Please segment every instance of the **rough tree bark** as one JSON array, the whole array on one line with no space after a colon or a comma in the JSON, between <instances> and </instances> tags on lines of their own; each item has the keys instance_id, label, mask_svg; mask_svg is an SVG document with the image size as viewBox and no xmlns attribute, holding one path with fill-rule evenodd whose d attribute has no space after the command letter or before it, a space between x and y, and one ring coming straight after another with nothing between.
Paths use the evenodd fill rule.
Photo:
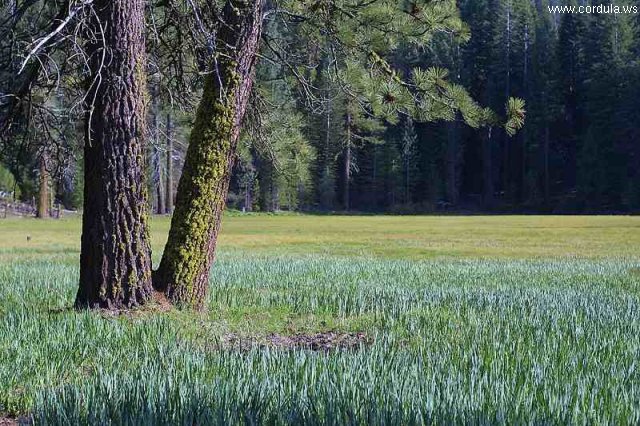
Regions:
<instances>
[{"instance_id":1,"label":"rough tree bark","mask_svg":"<svg viewBox=\"0 0 640 426\"><path fill-rule=\"evenodd\" d=\"M202 99L198 108L187 151L182 175L178 185L175 208L168 239L159 268L154 277L154 285L165 293L174 304L196 308L203 306L208 287L210 270L214 259L217 239L226 198L240 130L254 78L254 69L262 27L264 0L227 0L222 10L221 27L217 37L217 48L214 72L207 75Z\"/></svg>"},{"instance_id":2,"label":"rough tree bark","mask_svg":"<svg viewBox=\"0 0 640 426\"><path fill-rule=\"evenodd\" d=\"M96 13L94 25L104 28L104 40L96 40L88 45L94 77L87 99L94 102L88 107L84 153L85 167L84 209L81 254L80 284L76 300L76 307L119 309L143 304L152 293L151 266L147 219L147 198L144 168L145 156L145 79L144 0L100 0L94 2Z\"/></svg>"},{"instance_id":3,"label":"rough tree bark","mask_svg":"<svg viewBox=\"0 0 640 426\"><path fill-rule=\"evenodd\" d=\"M50 204L49 197L49 174L47 168L47 157L45 153L40 156L39 163L39 186L37 203L36 218L45 219L50 216L49 211Z\"/></svg>"}]
</instances>

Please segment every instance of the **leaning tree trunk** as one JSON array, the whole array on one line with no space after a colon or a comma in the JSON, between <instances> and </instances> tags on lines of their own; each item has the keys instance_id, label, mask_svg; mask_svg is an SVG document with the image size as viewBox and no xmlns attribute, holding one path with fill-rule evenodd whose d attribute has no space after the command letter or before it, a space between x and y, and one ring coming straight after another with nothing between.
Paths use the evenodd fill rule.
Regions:
<instances>
[{"instance_id":1,"label":"leaning tree trunk","mask_svg":"<svg viewBox=\"0 0 640 426\"><path fill-rule=\"evenodd\" d=\"M202 307L208 287L209 275L214 256L221 218L225 203L241 125L254 79L254 68L262 25L262 10L264 0L227 0L221 15L222 24L217 39L218 50L213 71L205 79L203 97L197 110L195 123L191 134L182 175L178 185L175 208L168 239L159 268L154 279L154 285L165 292L173 303L196 308Z\"/></svg>"},{"instance_id":2,"label":"leaning tree trunk","mask_svg":"<svg viewBox=\"0 0 640 426\"><path fill-rule=\"evenodd\" d=\"M147 219L148 212L144 165L146 153L144 145L145 129L145 85L144 0L100 0L94 3L96 15L93 25L103 28L104 39L90 43L88 47L95 77L87 98L94 103L88 107L84 153L85 167L84 208L81 253L80 285L76 300L76 307L104 308L115 309L143 304L152 293L151 266Z\"/></svg>"}]
</instances>

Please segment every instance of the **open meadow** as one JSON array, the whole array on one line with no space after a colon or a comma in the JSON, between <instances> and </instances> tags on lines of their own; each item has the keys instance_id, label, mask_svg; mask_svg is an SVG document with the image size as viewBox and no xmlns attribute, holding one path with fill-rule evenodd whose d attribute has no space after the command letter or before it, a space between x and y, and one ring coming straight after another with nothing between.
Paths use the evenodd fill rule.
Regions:
<instances>
[{"instance_id":1,"label":"open meadow","mask_svg":"<svg viewBox=\"0 0 640 426\"><path fill-rule=\"evenodd\" d=\"M150 308L125 312L77 312L71 309L78 286L80 222L76 217L59 220L0 219L0 419L26 416L38 424L483 424L640 424L640 217L499 216L437 217L258 215L229 214L225 216L206 309L197 313L172 309L159 302ZM165 241L170 219L157 217L152 220L153 260L157 263Z\"/></svg>"}]
</instances>

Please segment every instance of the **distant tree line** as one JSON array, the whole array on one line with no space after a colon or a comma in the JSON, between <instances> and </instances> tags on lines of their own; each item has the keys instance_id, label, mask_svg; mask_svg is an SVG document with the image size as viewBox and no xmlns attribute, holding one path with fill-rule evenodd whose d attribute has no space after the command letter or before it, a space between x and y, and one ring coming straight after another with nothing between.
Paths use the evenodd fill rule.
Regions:
<instances>
[{"instance_id":1,"label":"distant tree line","mask_svg":"<svg viewBox=\"0 0 640 426\"><path fill-rule=\"evenodd\" d=\"M400 43L384 58L406 78L414 68L438 67L449 70L447 80L467 88L473 100L500 112L511 95L526 100L528 119L522 131L512 139L501 126L470 127L460 112L450 119L420 120L410 114L367 114L349 88L358 77L344 51L337 51L330 37L270 23L264 56L273 56L258 63L255 109L259 131L243 131L227 200L231 207L252 211L350 211L408 213L452 212L625 213L640 209L640 131L638 105L640 82L640 16L628 14L551 14L547 6L578 3L543 0L460 0L457 5L466 27L459 31L435 32L431 38ZM30 76L38 67L31 61L16 79L22 39L47 25L47 18L68 12L44 2L36 14L31 3L6 0L4 9L22 20L3 33L8 43L2 43L0 79L6 110L13 104L8 94L21 91L46 102L30 109L11 125L24 125L29 131L13 132L13 143L1 145L0 190L44 207L52 196L69 208L81 208L84 177L81 126L75 124L80 112L69 108L76 93L58 82L40 83L39 91L29 92ZM179 37L166 27L164 37L147 37L150 52L148 125L149 135L147 182L154 213L171 213L192 122L192 114L199 92L196 68L202 59L190 57L187 48L175 57L181 42L166 43ZM418 2L404 2L409 13L421 13ZM154 25L170 20L159 6ZM350 22L342 22L336 30L348 33ZM362 92L377 93L377 88L364 87ZM55 96L42 95L55 88Z\"/></svg>"},{"instance_id":2,"label":"distant tree line","mask_svg":"<svg viewBox=\"0 0 640 426\"><path fill-rule=\"evenodd\" d=\"M260 63L261 87L271 106L266 118L270 157L253 148L243 149L232 182L230 204L239 209L267 211L283 210L419 213L454 211L563 213L614 213L635 212L640 209L640 50L639 16L630 14L550 14L548 5L579 3L538 0L460 0L457 5L471 35L469 41L441 32L425 45L409 44L399 47L390 60L395 68L408 72L415 67L442 67L449 70L449 78L467 88L474 99L498 111L511 95L527 101L527 121L522 131L512 139L501 128L472 128L459 120L424 123L405 115L395 122L363 116L335 82L327 78L323 66L330 67L330 51L317 50L328 57L320 59L313 84L319 99L320 114L305 106L304 95L288 84L282 64ZM302 37L289 42L291 51L303 51L310 44ZM250 148L252 135L243 139Z\"/></svg>"}]
</instances>

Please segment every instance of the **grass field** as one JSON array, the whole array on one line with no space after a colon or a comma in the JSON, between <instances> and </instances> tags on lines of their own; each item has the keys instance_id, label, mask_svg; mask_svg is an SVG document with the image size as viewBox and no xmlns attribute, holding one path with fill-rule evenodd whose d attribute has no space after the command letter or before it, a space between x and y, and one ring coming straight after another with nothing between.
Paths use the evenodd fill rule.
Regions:
<instances>
[{"instance_id":1,"label":"grass field","mask_svg":"<svg viewBox=\"0 0 640 426\"><path fill-rule=\"evenodd\" d=\"M640 424L640 217L366 217L229 215L225 218L207 311L196 313L152 309L119 316L70 310L78 281L79 220L41 222L24 219L0 220L0 412L6 416L31 415L37 424L451 424ZM167 218L154 218L152 231L155 261L159 257L168 227ZM319 334L339 336L329 350L289 343ZM345 345L335 343L342 338L356 342Z\"/></svg>"}]
</instances>

